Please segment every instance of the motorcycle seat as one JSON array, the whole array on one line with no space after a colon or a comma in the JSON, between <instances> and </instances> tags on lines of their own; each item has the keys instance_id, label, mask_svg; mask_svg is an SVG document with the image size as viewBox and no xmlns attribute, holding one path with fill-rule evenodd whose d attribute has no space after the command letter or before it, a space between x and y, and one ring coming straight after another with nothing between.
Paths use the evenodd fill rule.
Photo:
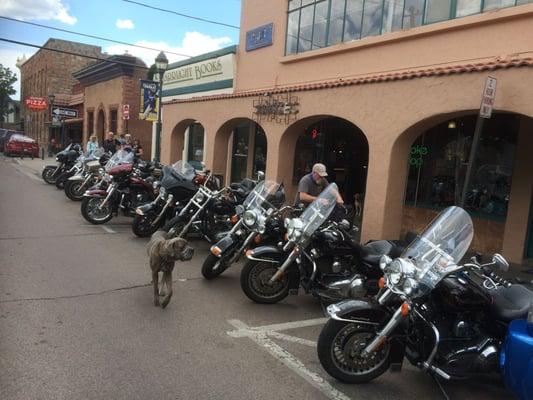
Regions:
<instances>
[{"instance_id":1,"label":"motorcycle seat","mask_svg":"<svg viewBox=\"0 0 533 400\"><path fill-rule=\"evenodd\" d=\"M382 255L387 255L392 258L398 257L401 253L403 249L395 245L393 242L385 240L375 240L377 241L372 241L362 246L361 251L361 257L362 261L372 265L379 265L379 262Z\"/></svg>"},{"instance_id":2,"label":"motorcycle seat","mask_svg":"<svg viewBox=\"0 0 533 400\"><path fill-rule=\"evenodd\" d=\"M500 320L507 321L511 321L517 319L522 319L526 317L531 303L533 300L533 293L523 285L516 284L509 287L501 287L491 292L493 300L492 309L494 316Z\"/></svg>"}]
</instances>

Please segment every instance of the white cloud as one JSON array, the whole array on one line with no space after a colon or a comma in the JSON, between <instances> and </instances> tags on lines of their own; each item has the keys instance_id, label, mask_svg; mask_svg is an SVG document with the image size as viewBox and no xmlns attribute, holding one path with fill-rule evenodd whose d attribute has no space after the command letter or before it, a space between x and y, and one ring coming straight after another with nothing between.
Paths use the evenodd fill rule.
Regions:
<instances>
[{"instance_id":1,"label":"white cloud","mask_svg":"<svg viewBox=\"0 0 533 400\"><path fill-rule=\"evenodd\" d=\"M64 0L41 0L37 1L33 0L2 0L0 3L0 14L22 20L56 20L69 25L73 25L77 23L77 18L69 14L69 9L68 5L63 3Z\"/></svg>"},{"instance_id":2,"label":"white cloud","mask_svg":"<svg viewBox=\"0 0 533 400\"><path fill-rule=\"evenodd\" d=\"M116 27L120 29L134 29L134 22L128 19L117 19L116 22Z\"/></svg>"},{"instance_id":3,"label":"white cloud","mask_svg":"<svg viewBox=\"0 0 533 400\"><path fill-rule=\"evenodd\" d=\"M197 32L186 32L181 45L173 46L166 42L152 42L144 40L138 41L134 44L162 50L166 53L170 63L186 59L187 57L183 56L179 56L170 52L191 56L195 56L219 49L232 43L232 39L228 37L213 37ZM104 50L110 54L123 54L127 51L130 54L140 58L149 66L153 64L158 52L153 50L144 49L125 45L111 45Z\"/></svg>"},{"instance_id":4,"label":"white cloud","mask_svg":"<svg viewBox=\"0 0 533 400\"><path fill-rule=\"evenodd\" d=\"M19 50L2 48L0 51L0 62L4 67L8 67L10 70L16 74L18 81L13 85L17 93L11 97L16 100L20 100L20 70L16 66L17 58L21 58L24 54L28 60L35 52L31 50L29 51L23 51L25 52Z\"/></svg>"}]
</instances>

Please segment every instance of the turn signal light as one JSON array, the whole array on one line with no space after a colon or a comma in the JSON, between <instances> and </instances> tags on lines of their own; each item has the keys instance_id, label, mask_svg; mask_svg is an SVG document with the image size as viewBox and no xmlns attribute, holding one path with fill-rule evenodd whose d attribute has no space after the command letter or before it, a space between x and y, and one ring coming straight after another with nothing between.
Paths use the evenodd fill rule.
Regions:
<instances>
[{"instance_id":1,"label":"turn signal light","mask_svg":"<svg viewBox=\"0 0 533 400\"><path fill-rule=\"evenodd\" d=\"M259 245L262 241L262 236L260 235L256 235L254 238L254 240L255 244Z\"/></svg>"},{"instance_id":2,"label":"turn signal light","mask_svg":"<svg viewBox=\"0 0 533 400\"><path fill-rule=\"evenodd\" d=\"M383 289L385 286L385 278L383 277L381 277L378 282L378 285L380 289Z\"/></svg>"},{"instance_id":3,"label":"turn signal light","mask_svg":"<svg viewBox=\"0 0 533 400\"><path fill-rule=\"evenodd\" d=\"M252 249L248 249L245 253L246 257L250 257L252 255L253 251Z\"/></svg>"},{"instance_id":4,"label":"turn signal light","mask_svg":"<svg viewBox=\"0 0 533 400\"><path fill-rule=\"evenodd\" d=\"M284 238L285 241L288 241L288 233L285 233Z\"/></svg>"},{"instance_id":5,"label":"turn signal light","mask_svg":"<svg viewBox=\"0 0 533 400\"><path fill-rule=\"evenodd\" d=\"M232 215L234 216L231 216L230 220L233 225L234 225L238 222L239 218L237 215Z\"/></svg>"},{"instance_id":6,"label":"turn signal light","mask_svg":"<svg viewBox=\"0 0 533 400\"><path fill-rule=\"evenodd\" d=\"M401 307L401 314L404 318L405 317L409 314L410 308L409 304L406 302L404 302Z\"/></svg>"},{"instance_id":7,"label":"turn signal light","mask_svg":"<svg viewBox=\"0 0 533 400\"><path fill-rule=\"evenodd\" d=\"M222 252L222 250L217 246L213 246L211 249L211 253L216 256L219 257Z\"/></svg>"}]
</instances>

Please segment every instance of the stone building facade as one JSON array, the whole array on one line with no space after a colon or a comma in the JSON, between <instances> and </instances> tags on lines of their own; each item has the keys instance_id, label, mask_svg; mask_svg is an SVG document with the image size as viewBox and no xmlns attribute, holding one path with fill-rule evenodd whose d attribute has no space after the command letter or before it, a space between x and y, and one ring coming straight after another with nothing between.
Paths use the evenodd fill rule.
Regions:
<instances>
[{"instance_id":1,"label":"stone building facade","mask_svg":"<svg viewBox=\"0 0 533 400\"><path fill-rule=\"evenodd\" d=\"M72 76L72 72L79 70L94 62L94 59L68 54L73 53L95 57L103 57L100 47L69 41L51 38L33 56L26 60L20 60L18 64L21 74L21 103L24 104L24 99L31 96L48 98L49 93L55 95L54 105L72 108L80 103L79 96L75 97L74 104L72 102L73 89L77 82ZM61 129L66 129L63 133L66 140L69 136L68 125L55 127L50 125L50 109L39 111L30 111L22 104L21 111L21 116L25 133L37 140L40 146L46 146L51 136L61 137ZM62 51L48 51L46 48Z\"/></svg>"},{"instance_id":2,"label":"stone building facade","mask_svg":"<svg viewBox=\"0 0 533 400\"><path fill-rule=\"evenodd\" d=\"M127 54L111 56L105 61L98 62L78 71L73 74L83 87L84 106L83 139L84 144L91 134L96 134L99 144L103 141L107 132L111 131L117 134L123 134L130 133L134 139L139 139L144 150L145 158L150 158L152 135L152 123L138 118L140 106L140 88L139 81L146 78L148 69L142 60ZM123 105L129 105L129 121L123 118Z\"/></svg>"}]
</instances>

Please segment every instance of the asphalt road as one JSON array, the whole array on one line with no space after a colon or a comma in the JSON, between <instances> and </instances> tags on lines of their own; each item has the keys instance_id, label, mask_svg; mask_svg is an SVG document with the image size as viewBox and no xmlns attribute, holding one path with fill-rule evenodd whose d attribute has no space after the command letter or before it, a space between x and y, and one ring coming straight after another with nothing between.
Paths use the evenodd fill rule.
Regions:
<instances>
[{"instance_id":1,"label":"asphalt road","mask_svg":"<svg viewBox=\"0 0 533 400\"><path fill-rule=\"evenodd\" d=\"M241 267L231 269L218 279L208 283L201 277L200 268L208 248L205 242L192 240L196 253L190 262L177 264L174 275L174 296L166 310L153 307L145 240L132 235L129 218L120 217L101 227L87 224L79 212L80 204L68 200L62 191L44 183L38 176L38 168L0 156L0 399L228 399L418 399L442 398L438 389L430 377L405 363L402 373L387 373L370 384L358 386L343 385L330 378L320 367L314 345L323 322L321 309L316 300L305 295L293 296L276 305L268 306L254 304L242 294L238 280ZM508 397L496 380L445 383L451 398L501 399Z\"/></svg>"}]
</instances>

